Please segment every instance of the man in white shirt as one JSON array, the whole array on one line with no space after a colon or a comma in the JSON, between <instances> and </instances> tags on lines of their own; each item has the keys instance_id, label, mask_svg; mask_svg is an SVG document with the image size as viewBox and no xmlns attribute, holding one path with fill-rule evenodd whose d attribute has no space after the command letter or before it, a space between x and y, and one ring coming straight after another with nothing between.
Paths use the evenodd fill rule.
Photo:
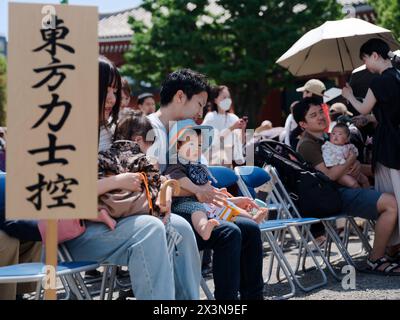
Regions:
<instances>
[{"instance_id":1,"label":"man in white shirt","mask_svg":"<svg viewBox=\"0 0 400 320\"><path fill-rule=\"evenodd\" d=\"M234 223L221 221L220 225L213 230L210 239L205 241L195 232L199 250L212 249L214 253L213 261L215 292L215 299L220 300L237 300L239 291L241 299L263 299L262 260L262 243L258 225L249 219L250 222L238 220ZM160 94L161 99L160 103L161 107L157 112L148 116L154 128L155 142L146 155L156 157L160 164L161 173L165 170L168 162L168 133L176 121L195 118L201 116L208 99L209 86L204 76L191 70L183 69L170 74L163 83ZM208 184L199 186L186 179L181 185L180 196L195 196L199 202L220 205L226 200L226 195ZM183 216L191 223L190 215ZM249 199L241 198L244 205Z\"/></svg>"}]
</instances>

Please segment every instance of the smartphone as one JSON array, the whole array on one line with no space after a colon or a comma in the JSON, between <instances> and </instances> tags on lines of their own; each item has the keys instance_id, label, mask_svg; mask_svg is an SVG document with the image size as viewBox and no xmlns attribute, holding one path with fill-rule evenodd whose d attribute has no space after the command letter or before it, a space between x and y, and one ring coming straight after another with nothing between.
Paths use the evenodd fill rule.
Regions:
<instances>
[{"instance_id":1,"label":"smartphone","mask_svg":"<svg viewBox=\"0 0 400 320\"><path fill-rule=\"evenodd\" d=\"M248 116L243 116L242 119L247 122L248 122Z\"/></svg>"}]
</instances>

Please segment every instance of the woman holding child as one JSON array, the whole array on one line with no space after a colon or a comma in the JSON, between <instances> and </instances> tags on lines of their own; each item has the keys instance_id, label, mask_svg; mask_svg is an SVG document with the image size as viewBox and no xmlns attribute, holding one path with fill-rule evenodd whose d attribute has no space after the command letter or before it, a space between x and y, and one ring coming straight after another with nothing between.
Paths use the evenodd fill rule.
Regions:
<instances>
[{"instance_id":1,"label":"woman holding child","mask_svg":"<svg viewBox=\"0 0 400 320\"><path fill-rule=\"evenodd\" d=\"M88 221L86 232L79 237L66 243L73 257L80 260L94 260L103 263L110 263L128 266L133 290L136 298L145 300L156 299L163 300L186 299L199 299L200 269L199 257L193 232L189 224L181 217L171 214L170 219L172 225L183 238L177 246L178 255L173 257L172 264L168 253L165 226L160 219L151 215L145 214L125 217L116 220L115 230L110 229L107 225ZM120 75L116 67L106 58L100 57L99 62L99 150L107 150L111 145L113 138L113 131L117 122L121 98L121 84ZM128 172L100 179L98 183L98 194L102 195L112 190L119 189L137 192L142 190L142 182L140 174Z\"/></svg>"}]
</instances>

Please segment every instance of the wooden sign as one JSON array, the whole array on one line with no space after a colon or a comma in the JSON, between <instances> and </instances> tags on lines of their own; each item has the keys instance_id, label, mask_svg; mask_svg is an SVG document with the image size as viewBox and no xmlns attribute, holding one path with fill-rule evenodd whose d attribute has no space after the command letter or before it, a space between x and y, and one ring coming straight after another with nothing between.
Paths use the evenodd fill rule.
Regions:
<instances>
[{"instance_id":1,"label":"wooden sign","mask_svg":"<svg viewBox=\"0 0 400 320\"><path fill-rule=\"evenodd\" d=\"M8 101L7 120L8 134L7 151L6 219L56 219L93 218L97 217L97 160L98 138L98 7L9 3Z\"/></svg>"}]
</instances>

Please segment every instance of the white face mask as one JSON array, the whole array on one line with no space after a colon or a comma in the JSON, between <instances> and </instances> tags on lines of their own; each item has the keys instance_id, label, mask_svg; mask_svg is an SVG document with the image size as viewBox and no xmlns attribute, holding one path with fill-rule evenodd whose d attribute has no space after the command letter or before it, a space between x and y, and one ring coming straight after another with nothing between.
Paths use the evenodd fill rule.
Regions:
<instances>
[{"instance_id":1,"label":"white face mask","mask_svg":"<svg viewBox=\"0 0 400 320\"><path fill-rule=\"evenodd\" d=\"M232 100L230 98L226 98L228 99L225 99L219 102L219 104L218 104L220 108L224 111L228 111L230 108L232 104Z\"/></svg>"}]
</instances>

